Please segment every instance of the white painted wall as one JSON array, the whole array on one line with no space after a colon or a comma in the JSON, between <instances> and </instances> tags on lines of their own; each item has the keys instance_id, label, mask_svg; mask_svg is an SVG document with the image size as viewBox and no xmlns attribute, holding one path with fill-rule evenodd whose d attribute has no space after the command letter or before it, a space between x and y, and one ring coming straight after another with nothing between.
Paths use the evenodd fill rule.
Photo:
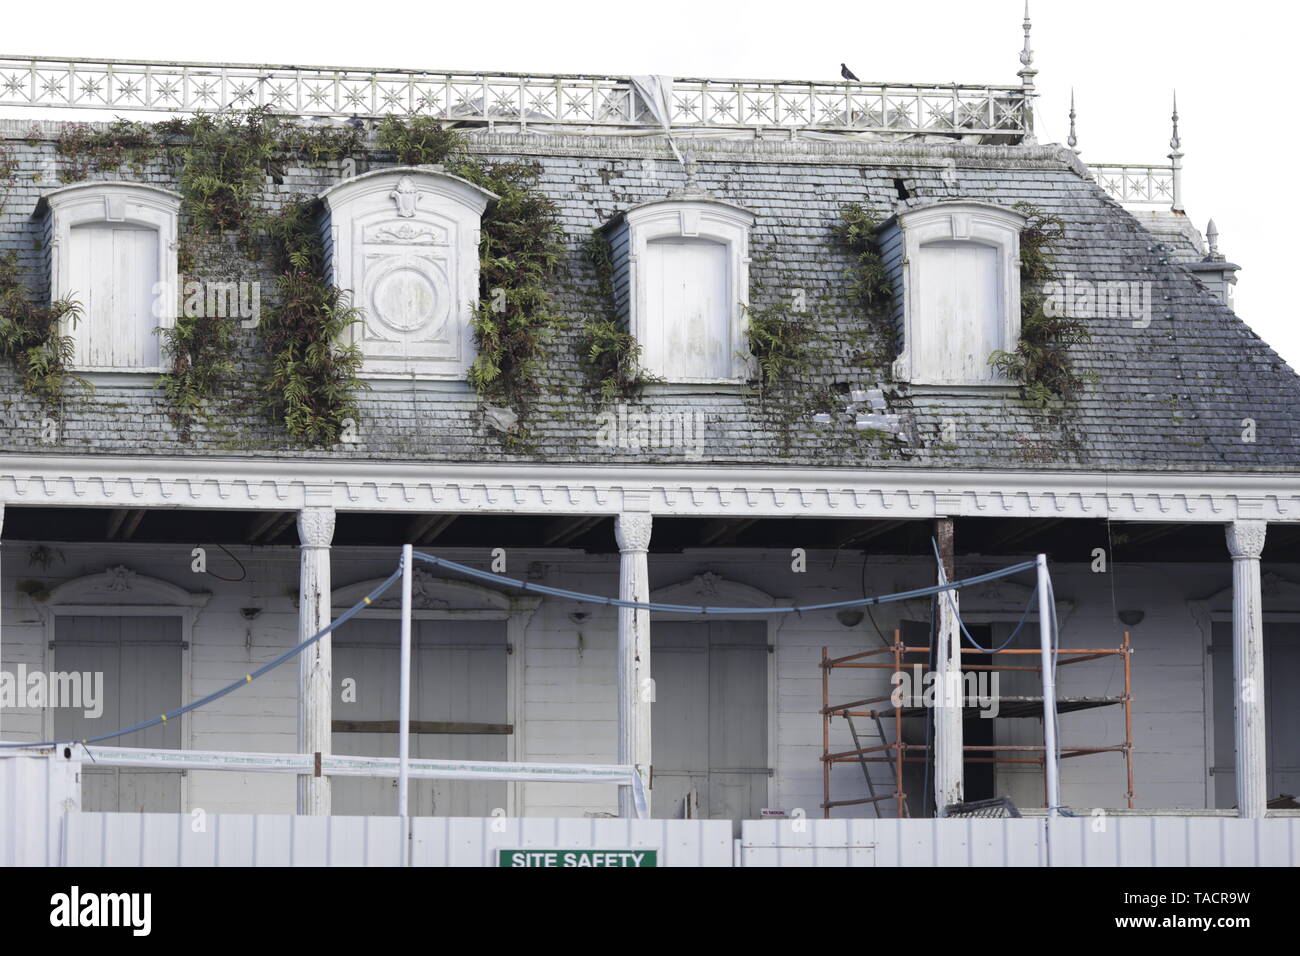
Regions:
<instances>
[{"instance_id":1,"label":"white painted wall","mask_svg":"<svg viewBox=\"0 0 1300 956\"><path fill-rule=\"evenodd\" d=\"M1113 575L1090 574L1086 566L1056 567L1056 594L1074 608L1062 621L1062 646L1114 646L1123 627L1112 624L1112 607L1144 609L1145 620L1133 630L1137 807L1205 807L1206 798L1205 634L1188 601L1213 594L1231 583L1227 555L1220 565L1116 566ZM45 570L28 562L34 542L6 541L3 550L3 668L45 666L45 633L37 603L20 589L56 584L119 563L186 588L213 594L194 622L187 701L237 679L291 646L296 633L297 552L291 548L232 548L247 568L247 580L232 584L190 571L189 546L51 544L64 557ZM523 675L515 718L520 756L526 760L613 762L615 754L615 613L595 607L580 627L571 620L572 602L547 599L532 617L520 648ZM821 798L820 650L825 644L835 656L880 646L868 619L848 630L829 613L786 617L775 631L774 777L768 806L803 809L814 818ZM659 589L708 570L801 604L860 597L863 564L859 555L810 552L807 574L793 574L787 552L714 550L650 556L651 586ZM291 751L295 741L295 669L288 665L191 716L190 745L196 748ZM188 806L222 813L292 813L294 782L281 776L195 772L188 783ZM613 595L617 586L617 555L511 551L509 573L568 588ZM1118 754L1067 759L1062 766L1063 793L1073 807L1121 806L1125 770ZM530 783L518 809L528 816L611 814L616 804L614 787ZM929 584L930 568L921 562L871 558L865 584L872 594ZM1063 695L1120 693L1119 664L1106 661L1063 668L1058 678ZM335 549L332 575L338 587L390 570L397 549ZM1062 716L1064 744L1122 739L1122 710L1112 709ZM836 673L831 696L852 699L886 693L887 671ZM6 739L41 740L41 714L22 709L3 714ZM1040 775L1005 772L1002 789L1029 807L1041 803ZM874 612L888 639L901 617L928 619L928 605L890 605ZM861 797L865 789L857 767L842 765L833 772L835 798ZM217 549L209 549L209 569L225 577L240 577L238 567ZM446 551L448 558L486 564L486 552ZM1300 565L1270 565L1266 570L1300 581ZM848 731L838 721L832 746L849 748ZM262 608L251 623L241 616L240 608ZM842 815L865 816L871 810L858 806ZM972 612L981 602L963 599L963 612Z\"/></svg>"}]
</instances>

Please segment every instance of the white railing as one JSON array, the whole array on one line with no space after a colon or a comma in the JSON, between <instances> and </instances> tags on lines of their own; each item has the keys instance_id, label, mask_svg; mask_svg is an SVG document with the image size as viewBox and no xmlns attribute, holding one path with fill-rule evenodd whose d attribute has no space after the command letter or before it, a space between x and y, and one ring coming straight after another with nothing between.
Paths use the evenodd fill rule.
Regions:
<instances>
[{"instance_id":1,"label":"white railing","mask_svg":"<svg viewBox=\"0 0 1300 956\"><path fill-rule=\"evenodd\" d=\"M431 71L0 56L0 106L113 111L161 111L178 113L261 107L288 114L337 117L420 114L446 120L639 128L662 125L628 77ZM1016 141L1029 129L1029 96L1023 87L747 80L674 79L667 99L670 125L679 127L805 128L902 133L984 134Z\"/></svg>"},{"instance_id":2,"label":"white railing","mask_svg":"<svg viewBox=\"0 0 1300 956\"><path fill-rule=\"evenodd\" d=\"M1095 180L1117 202L1131 204L1173 206L1176 198L1175 169L1172 165L1095 164L1088 166Z\"/></svg>"}]
</instances>

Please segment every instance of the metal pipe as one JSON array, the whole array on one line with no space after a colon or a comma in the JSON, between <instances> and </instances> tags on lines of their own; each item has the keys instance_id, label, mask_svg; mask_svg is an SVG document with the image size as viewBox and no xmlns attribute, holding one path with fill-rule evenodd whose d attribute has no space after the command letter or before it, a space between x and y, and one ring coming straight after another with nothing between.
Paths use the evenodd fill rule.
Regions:
<instances>
[{"instance_id":1,"label":"metal pipe","mask_svg":"<svg viewBox=\"0 0 1300 956\"><path fill-rule=\"evenodd\" d=\"M399 770L397 815L402 821L402 831L404 841L407 828L406 820L409 812L409 793L410 695L411 655L412 570L413 565L412 544L405 544L402 550L401 635L399 700ZM407 854L403 851L402 859L405 866Z\"/></svg>"},{"instance_id":2,"label":"metal pipe","mask_svg":"<svg viewBox=\"0 0 1300 956\"><path fill-rule=\"evenodd\" d=\"M1057 760L1055 676L1052 661L1053 650L1051 621L1052 617L1046 554L1040 554L1036 557L1040 627L1040 641L1042 660L1042 677L1044 740L1045 750L1049 758L1046 763L1048 817L1058 816L1059 800L1059 765Z\"/></svg>"}]
</instances>

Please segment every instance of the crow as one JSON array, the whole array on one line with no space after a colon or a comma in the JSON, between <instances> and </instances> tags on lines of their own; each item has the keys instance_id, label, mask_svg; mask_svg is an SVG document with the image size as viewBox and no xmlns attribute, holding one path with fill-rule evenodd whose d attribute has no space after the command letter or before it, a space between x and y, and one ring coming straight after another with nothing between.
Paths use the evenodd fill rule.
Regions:
<instances>
[{"instance_id":1,"label":"crow","mask_svg":"<svg viewBox=\"0 0 1300 956\"><path fill-rule=\"evenodd\" d=\"M841 77L847 80L860 82L859 78L842 62L841 65L841 69L840 73Z\"/></svg>"}]
</instances>

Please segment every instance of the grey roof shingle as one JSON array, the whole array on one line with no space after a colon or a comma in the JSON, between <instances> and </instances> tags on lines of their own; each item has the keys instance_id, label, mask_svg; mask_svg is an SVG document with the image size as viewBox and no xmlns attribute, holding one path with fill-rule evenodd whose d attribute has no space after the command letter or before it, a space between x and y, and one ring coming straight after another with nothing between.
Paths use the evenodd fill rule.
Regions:
<instances>
[{"instance_id":1,"label":"grey roof shingle","mask_svg":"<svg viewBox=\"0 0 1300 956\"><path fill-rule=\"evenodd\" d=\"M758 214L752 235L751 300L763 308L802 288L830 356L817 371L818 384L846 389L885 385L890 411L900 415L907 439L855 431L847 413L822 426L803 413L785 435L783 411L735 388L685 394L680 388L651 388L644 401L647 411L701 411L708 417L703 462L741 464L1138 471L1300 471L1300 377L1179 263L1188 254L1147 231L1085 175L1073 154L1055 147L693 140L700 186ZM574 349L581 320L602 310L580 248L592 231L621 210L681 188L686 180L663 139L476 133L474 147L489 159L530 158L543 168L538 184L556 201L567 237L568 260L555 288L555 309L571 321L555 335L532 419L533 450L512 453L483 425L481 404L467 386L443 385L429 390L394 384L362 395L360 443L331 450L296 450L251 402L259 351L255 332L239 330L244 383L217 403L215 420L185 444L176 435L160 390L103 384L91 395L68 400L59 443L42 445L37 425L42 413L22 392L11 363L0 363L0 407L10 427L0 430L0 452L154 455L254 455L259 457L453 461L683 462L681 450L663 449L639 454L596 446L599 407L582 387ZM1022 199L1066 220L1066 234L1056 253L1058 272L1089 280L1153 281L1154 322L1142 329L1127 319L1089 319L1092 342L1072 349L1076 367L1097 378L1063 414L1030 410L1013 390L923 390L888 384L885 370L853 364L854 341L872 336L848 295L848 256L831 241L841 205L860 201L883 217L897 208L896 178L902 180L914 204L967 197L1010 206ZM29 217L40 196L58 186L53 145L3 124L23 166L0 218L0 251L13 250L37 274L39 225ZM337 167L290 170L282 187L267 186L269 201L317 192L340 176ZM271 279L260 264L243 263L244 278ZM148 181L175 188L164 169L149 170ZM1255 442L1243 441L1243 419L1256 422Z\"/></svg>"}]
</instances>

